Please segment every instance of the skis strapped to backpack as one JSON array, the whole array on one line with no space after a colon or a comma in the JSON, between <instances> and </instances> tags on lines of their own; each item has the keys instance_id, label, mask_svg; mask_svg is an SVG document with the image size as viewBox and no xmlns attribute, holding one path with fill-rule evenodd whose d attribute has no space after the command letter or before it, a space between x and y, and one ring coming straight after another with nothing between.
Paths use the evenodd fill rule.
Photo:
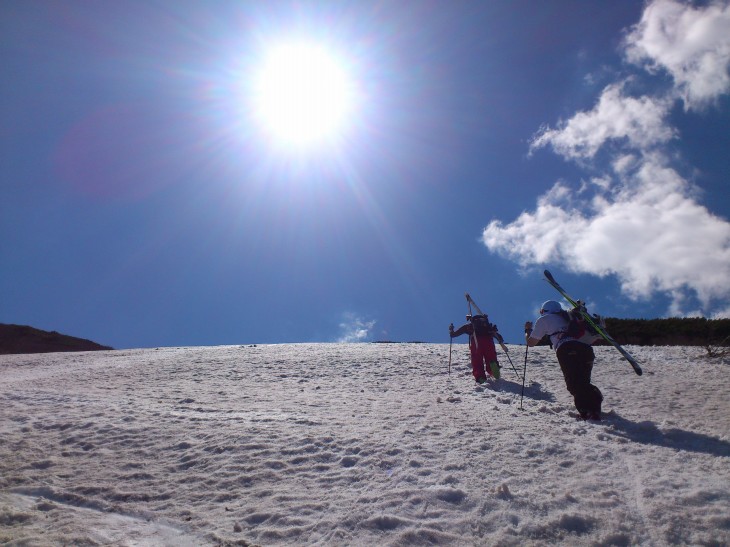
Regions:
<instances>
[{"instance_id":1,"label":"skis strapped to backpack","mask_svg":"<svg viewBox=\"0 0 730 547\"><path fill-rule=\"evenodd\" d=\"M565 291L557 282L549 271L545 269L544 274L548 282L573 306L574 310L580 314L587 325L610 344L616 348L631 365L637 375L642 375L643 372L639 364L631 354L627 351L612 338L605 329L600 326L590 315L582 304L569 296Z\"/></svg>"},{"instance_id":2,"label":"skis strapped to backpack","mask_svg":"<svg viewBox=\"0 0 730 547\"><path fill-rule=\"evenodd\" d=\"M465 297L469 306L470 316L471 314L471 306L472 308L472 305L479 315L485 315L474 301L469 294L470 293L465 293Z\"/></svg>"},{"instance_id":3,"label":"skis strapped to backpack","mask_svg":"<svg viewBox=\"0 0 730 547\"><path fill-rule=\"evenodd\" d=\"M465 293L465 297L469 306L469 311L471 316L472 306L477 313L477 314L486 317L486 316L471 297L469 293ZM505 354L508 354L508 350L503 342L499 342L500 345ZM476 342L476 335L475 337L475 344Z\"/></svg>"}]
</instances>

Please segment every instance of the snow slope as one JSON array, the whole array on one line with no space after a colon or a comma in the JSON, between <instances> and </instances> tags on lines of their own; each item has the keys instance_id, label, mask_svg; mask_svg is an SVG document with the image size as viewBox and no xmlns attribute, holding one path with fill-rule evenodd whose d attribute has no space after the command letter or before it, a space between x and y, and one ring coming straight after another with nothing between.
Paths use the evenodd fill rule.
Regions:
<instances>
[{"instance_id":1,"label":"snow slope","mask_svg":"<svg viewBox=\"0 0 730 547\"><path fill-rule=\"evenodd\" d=\"M449 346L444 344L295 344L285 345L180 348L82 353L0 356L0 543L15 545L307 545L730 545L730 371L727 360L706 358L703 347L628 347L645 369L639 378L613 348L598 347L594 381L604 392L606 419L598 424L577 421L553 353L547 346L528 350L526 391L520 408L522 383L502 353L503 378L478 387L470 374L466 344L454 345L450 375L447 369ZM523 372L525 346L508 346L516 369Z\"/></svg>"}]
</instances>

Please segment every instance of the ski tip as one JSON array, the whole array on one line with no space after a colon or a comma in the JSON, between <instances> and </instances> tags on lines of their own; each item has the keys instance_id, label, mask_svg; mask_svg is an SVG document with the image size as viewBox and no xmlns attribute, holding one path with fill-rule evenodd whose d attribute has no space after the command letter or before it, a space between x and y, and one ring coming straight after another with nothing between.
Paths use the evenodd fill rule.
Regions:
<instances>
[{"instance_id":1,"label":"ski tip","mask_svg":"<svg viewBox=\"0 0 730 547\"><path fill-rule=\"evenodd\" d=\"M553 280L554 279L552 275L549 270L545 269L543 273L544 273L545 277L549 280Z\"/></svg>"},{"instance_id":2,"label":"ski tip","mask_svg":"<svg viewBox=\"0 0 730 547\"><path fill-rule=\"evenodd\" d=\"M643 371L640 365L631 356L627 354L628 355L623 355L632 367L635 373L639 376L643 375Z\"/></svg>"}]
</instances>

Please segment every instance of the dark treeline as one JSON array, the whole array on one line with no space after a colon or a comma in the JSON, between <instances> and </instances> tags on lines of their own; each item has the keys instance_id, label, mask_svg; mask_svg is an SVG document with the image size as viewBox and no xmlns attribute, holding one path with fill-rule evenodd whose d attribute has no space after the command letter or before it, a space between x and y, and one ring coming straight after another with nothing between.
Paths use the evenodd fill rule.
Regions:
<instances>
[{"instance_id":1,"label":"dark treeline","mask_svg":"<svg viewBox=\"0 0 730 547\"><path fill-rule=\"evenodd\" d=\"M606 327L611 336L620 344L645 345L723 346L730 346L730 319L680 318L654 319L628 319L606 318Z\"/></svg>"},{"instance_id":2,"label":"dark treeline","mask_svg":"<svg viewBox=\"0 0 730 547\"><path fill-rule=\"evenodd\" d=\"M0 354L19 354L61 352L70 352L111 350L111 347L98 344L92 341L61 334L55 331L46 331L23 325L0 324Z\"/></svg>"}]
</instances>

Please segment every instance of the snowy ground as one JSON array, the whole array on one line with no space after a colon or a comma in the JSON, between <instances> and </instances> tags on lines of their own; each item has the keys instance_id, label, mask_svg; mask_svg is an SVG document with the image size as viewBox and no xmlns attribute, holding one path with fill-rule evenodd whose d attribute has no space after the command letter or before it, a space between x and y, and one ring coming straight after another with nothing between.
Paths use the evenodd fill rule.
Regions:
<instances>
[{"instance_id":1,"label":"snowy ground","mask_svg":"<svg viewBox=\"0 0 730 547\"><path fill-rule=\"evenodd\" d=\"M466 344L454 345L451 374L447 374L448 344L303 344L232 347L207 347L63 354L0 356L0 545L272 545L295 544L346 545L730 545L730 362L703 357L704 348L629 348L644 366L645 374L639 378L613 348L598 348L594 382L604 391L606 419L599 423L578 422L551 349L530 348L525 396L520 410L521 382L503 357L503 379L478 387L469 374ZM523 372L525 346L509 346L514 365Z\"/></svg>"}]
</instances>

